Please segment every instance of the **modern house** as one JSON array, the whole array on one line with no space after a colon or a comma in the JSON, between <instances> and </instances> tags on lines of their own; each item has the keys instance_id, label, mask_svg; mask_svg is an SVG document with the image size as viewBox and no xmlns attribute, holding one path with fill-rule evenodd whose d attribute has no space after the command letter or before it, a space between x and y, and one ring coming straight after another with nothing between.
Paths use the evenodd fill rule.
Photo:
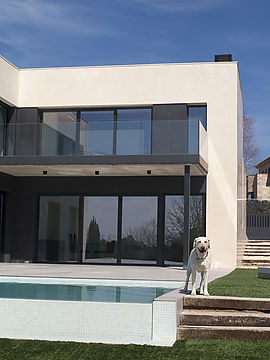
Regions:
<instances>
[{"instance_id":1,"label":"modern house","mask_svg":"<svg viewBox=\"0 0 270 360\"><path fill-rule=\"evenodd\" d=\"M242 155L242 127L243 107L238 65L230 56L220 56L215 62L60 68L20 69L0 57L0 114L1 132L0 147L1 235L1 261L74 263L176 265L186 265L194 237L207 235L211 241L213 263L215 267L234 267L237 263L237 245L245 236L245 202L241 201L245 196L245 173Z\"/></svg>"}]
</instances>

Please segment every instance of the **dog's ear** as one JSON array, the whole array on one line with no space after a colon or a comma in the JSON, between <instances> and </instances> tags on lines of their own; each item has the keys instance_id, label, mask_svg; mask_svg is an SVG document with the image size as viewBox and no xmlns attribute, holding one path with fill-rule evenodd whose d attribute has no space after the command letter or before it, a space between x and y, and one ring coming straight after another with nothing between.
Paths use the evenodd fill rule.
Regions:
<instances>
[{"instance_id":1,"label":"dog's ear","mask_svg":"<svg viewBox=\"0 0 270 360\"><path fill-rule=\"evenodd\" d=\"M210 248L210 239L206 239L208 240L208 248Z\"/></svg>"},{"instance_id":2,"label":"dog's ear","mask_svg":"<svg viewBox=\"0 0 270 360\"><path fill-rule=\"evenodd\" d=\"M195 238L193 242L193 248L196 248L196 244L197 238Z\"/></svg>"}]
</instances>

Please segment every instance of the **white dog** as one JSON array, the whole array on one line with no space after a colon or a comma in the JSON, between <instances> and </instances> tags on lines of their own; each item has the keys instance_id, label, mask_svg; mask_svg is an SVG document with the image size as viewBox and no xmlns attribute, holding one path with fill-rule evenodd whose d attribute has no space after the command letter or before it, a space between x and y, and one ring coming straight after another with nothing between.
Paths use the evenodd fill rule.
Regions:
<instances>
[{"instance_id":1,"label":"white dog","mask_svg":"<svg viewBox=\"0 0 270 360\"><path fill-rule=\"evenodd\" d=\"M192 290L191 295L196 295L196 288L195 284L196 276L196 271L201 272L200 294L209 295L208 290L208 276L209 270L211 266L210 247L210 241L205 237L199 237L194 240L193 244L193 248L190 255L188 262L187 276L184 291L187 292L188 285L190 274L192 274Z\"/></svg>"}]
</instances>

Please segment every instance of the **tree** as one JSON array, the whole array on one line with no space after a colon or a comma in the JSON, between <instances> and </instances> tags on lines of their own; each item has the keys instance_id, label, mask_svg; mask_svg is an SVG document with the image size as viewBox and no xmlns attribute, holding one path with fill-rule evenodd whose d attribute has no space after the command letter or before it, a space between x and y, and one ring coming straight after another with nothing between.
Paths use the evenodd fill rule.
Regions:
<instances>
[{"instance_id":1,"label":"tree","mask_svg":"<svg viewBox=\"0 0 270 360\"><path fill-rule=\"evenodd\" d=\"M96 221L96 217L95 219L94 215L90 222L87 236L86 251L85 257L88 258L94 257L93 256L93 251L100 246L100 233L99 226Z\"/></svg>"},{"instance_id":2,"label":"tree","mask_svg":"<svg viewBox=\"0 0 270 360\"><path fill-rule=\"evenodd\" d=\"M255 136L255 119L247 114L248 113L244 112L243 121L243 153L244 161L247 173L249 175L256 172L256 170L254 166L257 162L258 148L256 145Z\"/></svg>"},{"instance_id":3,"label":"tree","mask_svg":"<svg viewBox=\"0 0 270 360\"><path fill-rule=\"evenodd\" d=\"M166 231L166 244L178 242L184 233L184 198L180 198L179 200L173 200L172 204L172 208L167 212ZM204 234L203 212L202 205L202 201L200 196L192 196L190 199L190 217L189 217L191 237L191 242L193 242L194 238L198 236L203 236Z\"/></svg>"}]
</instances>

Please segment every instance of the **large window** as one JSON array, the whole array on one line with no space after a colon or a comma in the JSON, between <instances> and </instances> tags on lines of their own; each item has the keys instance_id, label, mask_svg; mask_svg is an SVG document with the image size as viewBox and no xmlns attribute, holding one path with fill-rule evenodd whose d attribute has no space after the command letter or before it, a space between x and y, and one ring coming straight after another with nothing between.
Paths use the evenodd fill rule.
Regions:
<instances>
[{"instance_id":1,"label":"large window","mask_svg":"<svg viewBox=\"0 0 270 360\"><path fill-rule=\"evenodd\" d=\"M199 128L200 122L206 131L207 129L207 107L205 106L189 106L188 109L188 153L191 154L195 154L199 153L199 141L200 133Z\"/></svg>"},{"instance_id":2,"label":"large window","mask_svg":"<svg viewBox=\"0 0 270 360\"><path fill-rule=\"evenodd\" d=\"M4 206L4 194L2 193L0 193L0 261L4 260L3 259L4 250L3 233L3 227L4 221L3 223Z\"/></svg>"},{"instance_id":3,"label":"large window","mask_svg":"<svg viewBox=\"0 0 270 360\"><path fill-rule=\"evenodd\" d=\"M113 154L114 150L114 111L82 111L80 115L81 128L80 137L81 144L83 144L84 150L84 154L93 155L109 155Z\"/></svg>"},{"instance_id":4,"label":"large window","mask_svg":"<svg viewBox=\"0 0 270 360\"><path fill-rule=\"evenodd\" d=\"M71 155L76 153L76 112L43 112L43 123L41 126L42 141L41 144L41 155Z\"/></svg>"},{"instance_id":5,"label":"large window","mask_svg":"<svg viewBox=\"0 0 270 360\"><path fill-rule=\"evenodd\" d=\"M118 109L117 112L117 127L116 150L116 154L132 154L151 154L151 109Z\"/></svg>"},{"instance_id":6,"label":"large window","mask_svg":"<svg viewBox=\"0 0 270 360\"><path fill-rule=\"evenodd\" d=\"M162 263L164 261L165 265L180 265L183 261L184 231L184 196L180 195L165 195L165 209L165 233L163 233L163 226L158 225L158 197L163 205L162 196L81 196L40 196L40 206L38 246L38 262L72 262L95 263L150 264ZM195 237L205 235L205 208L204 195L190 195L190 250ZM79 213L83 215L79 222Z\"/></svg>"},{"instance_id":7,"label":"large window","mask_svg":"<svg viewBox=\"0 0 270 360\"><path fill-rule=\"evenodd\" d=\"M114 154L121 155L130 155L151 154L151 124L152 108L134 108L132 109L93 110L77 111L60 111L56 112L50 111L44 111L42 118L43 123L40 127L41 141L40 155L110 155Z\"/></svg>"},{"instance_id":8,"label":"large window","mask_svg":"<svg viewBox=\"0 0 270 360\"><path fill-rule=\"evenodd\" d=\"M39 224L38 249L38 261L45 262L78 262L78 234L79 212L79 196L41 196L40 199Z\"/></svg>"},{"instance_id":9,"label":"large window","mask_svg":"<svg viewBox=\"0 0 270 360\"><path fill-rule=\"evenodd\" d=\"M83 247L83 262L87 262L116 263L116 251L117 229L118 197L84 197L84 224Z\"/></svg>"},{"instance_id":10,"label":"large window","mask_svg":"<svg viewBox=\"0 0 270 360\"><path fill-rule=\"evenodd\" d=\"M184 225L184 196L166 196L165 209L165 239L164 260L167 265L176 263L179 264L183 262ZM205 235L204 204L204 197L202 196L191 195L190 200L190 215L189 219L190 223L190 249L192 249L193 240L197 237Z\"/></svg>"},{"instance_id":11,"label":"large window","mask_svg":"<svg viewBox=\"0 0 270 360\"><path fill-rule=\"evenodd\" d=\"M196 120L201 122L205 129L207 129L207 107L205 106L188 106L188 113L189 121L196 121Z\"/></svg>"},{"instance_id":12,"label":"large window","mask_svg":"<svg viewBox=\"0 0 270 360\"><path fill-rule=\"evenodd\" d=\"M122 263L147 263L154 264L156 263L157 249L157 197L123 197L123 209L122 232L122 252L121 250Z\"/></svg>"}]
</instances>

